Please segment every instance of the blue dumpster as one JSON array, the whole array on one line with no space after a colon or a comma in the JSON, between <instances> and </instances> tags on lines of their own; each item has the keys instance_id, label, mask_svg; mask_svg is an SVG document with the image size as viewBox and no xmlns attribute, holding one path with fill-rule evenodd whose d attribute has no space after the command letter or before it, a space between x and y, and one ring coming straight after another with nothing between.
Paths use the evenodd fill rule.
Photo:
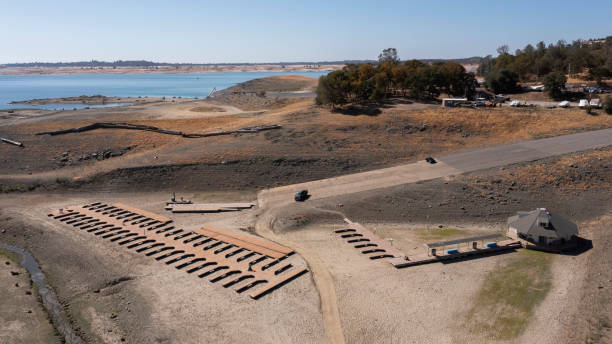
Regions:
<instances>
[{"instance_id":1,"label":"blue dumpster","mask_svg":"<svg viewBox=\"0 0 612 344\"><path fill-rule=\"evenodd\" d=\"M455 254L459 253L459 250L457 249L449 249L445 251L447 255L448 254Z\"/></svg>"},{"instance_id":2,"label":"blue dumpster","mask_svg":"<svg viewBox=\"0 0 612 344\"><path fill-rule=\"evenodd\" d=\"M490 248L498 247L497 246L497 242L490 242L488 243L487 244L486 242L485 247Z\"/></svg>"}]
</instances>

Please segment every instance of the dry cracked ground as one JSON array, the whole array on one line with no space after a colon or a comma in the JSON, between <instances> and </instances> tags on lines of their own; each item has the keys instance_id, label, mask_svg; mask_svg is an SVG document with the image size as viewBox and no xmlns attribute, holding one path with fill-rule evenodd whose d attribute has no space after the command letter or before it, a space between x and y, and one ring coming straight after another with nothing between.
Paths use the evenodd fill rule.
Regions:
<instances>
[{"instance_id":1,"label":"dry cracked ground","mask_svg":"<svg viewBox=\"0 0 612 344\"><path fill-rule=\"evenodd\" d=\"M238 213L196 214L169 214L162 208L172 192L196 202L253 201L261 189L406 163L431 155L537 138L612 127L612 117L601 113L595 116L573 109L448 109L396 100L376 108L358 108L332 112L304 98L274 98L231 92L214 100L160 99L126 107L54 112L24 110L0 114L0 136L24 142L24 148L0 144L0 242L26 248L34 255L63 306L64 318L87 343L326 343L319 292L309 273L256 301L145 256L50 219L47 213L69 205L96 201L119 202L172 217L180 228L195 229L207 224L253 233L257 220L268 215L274 234L314 252L332 277L343 335L347 343L610 343L612 270L610 266L612 149L604 148L430 181L312 201L268 211L256 208ZM507 216L544 206L577 223L586 246L578 252L560 255L523 250L450 263L396 269L382 261L370 261L332 232L343 227L342 217L360 222L408 254L424 253L423 243L484 233L503 232ZM17 266L18 258L2 250L1 289L3 304L0 314L0 343L61 342L28 280L26 272ZM193 139L148 132L103 129L75 134L42 136L35 133L85 125L95 122L126 122L188 132L204 132L278 123L283 128L257 133ZM271 79L239 86L239 92L311 90L316 80Z\"/></svg>"}]
</instances>

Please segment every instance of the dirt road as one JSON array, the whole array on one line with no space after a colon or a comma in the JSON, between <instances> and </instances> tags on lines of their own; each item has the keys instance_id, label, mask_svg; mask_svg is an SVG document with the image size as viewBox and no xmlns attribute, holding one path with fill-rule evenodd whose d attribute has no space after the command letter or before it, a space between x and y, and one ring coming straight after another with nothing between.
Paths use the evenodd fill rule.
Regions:
<instances>
[{"instance_id":1,"label":"dirt road","mask_svg":"<svg viewBox=\"0 0 612 344\"><path fill-rule=\"evenodd\" d=\"M285 246L289 247L299 254L307 263L311 272L318 292L320 297L321 309L327 343L332 344L341 344L345 343L335 289L332 276L316 252L289 240L277 235L271 230L273 221L276 219L272 214L274 209L268 209L264 214L260 215L259 219L256 223L255 228L256 232L261 236Z\"/></svg>"}]
</instances>

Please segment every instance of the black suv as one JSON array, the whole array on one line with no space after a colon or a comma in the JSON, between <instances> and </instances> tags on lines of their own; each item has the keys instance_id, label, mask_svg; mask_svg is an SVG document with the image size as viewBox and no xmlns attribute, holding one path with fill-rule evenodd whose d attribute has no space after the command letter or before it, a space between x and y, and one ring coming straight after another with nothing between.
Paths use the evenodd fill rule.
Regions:
<instances>
[{"instance_id":1,"label":"black suv","mask_svg":"<svg viewBox=\"0 0 612 344\"><path fill-rule=\"evenodd\" d=\"M301 190L295 194L294 199L297 202L302 202L309 198L308 191L308 190Z\"/></svg>"}]
</instances>

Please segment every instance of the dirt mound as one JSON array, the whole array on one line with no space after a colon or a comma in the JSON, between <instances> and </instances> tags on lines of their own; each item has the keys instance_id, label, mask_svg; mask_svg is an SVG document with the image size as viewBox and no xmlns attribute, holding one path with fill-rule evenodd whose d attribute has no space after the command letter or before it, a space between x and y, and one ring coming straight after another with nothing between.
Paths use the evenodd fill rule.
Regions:
<instances>
[{"instance_id":1,"label":"dirt mound","mask_svg":"<svg viewBox=\"0 0 612 344\"><path fill-rule=\"evenodd\" d=\"M274 76L256 79L238 84L223 91L224 92L279 92L285 92L309 90L315 90L318 80L313 78L291 75L284 75L282 76Z\"/></svg>"},{"instance_id":2,"label":"dirt mound","mask_svg":"<svg viewBox=\"0 0 612 344\"><path fill-rule=\"evenodd\" d=\"M270 229L275 233L280 234L291 231L302 229L310 225L335 223L339 224L343 223L344 215L340 212L316 208L309 203L297 203L287 206L270 209L265 215Z\"/></svg>"},{"instance_id":3,"label":"dirt mound","mask_svg":"<svg viewBox=\"0 0 612 344\"><path fill-rule=\"evenodd\" d=\"M195 112L225 112L226 110L222 108L214 106L200 106L192 108L191 107L190 111Z\"/></svg>"}]
</instances>

